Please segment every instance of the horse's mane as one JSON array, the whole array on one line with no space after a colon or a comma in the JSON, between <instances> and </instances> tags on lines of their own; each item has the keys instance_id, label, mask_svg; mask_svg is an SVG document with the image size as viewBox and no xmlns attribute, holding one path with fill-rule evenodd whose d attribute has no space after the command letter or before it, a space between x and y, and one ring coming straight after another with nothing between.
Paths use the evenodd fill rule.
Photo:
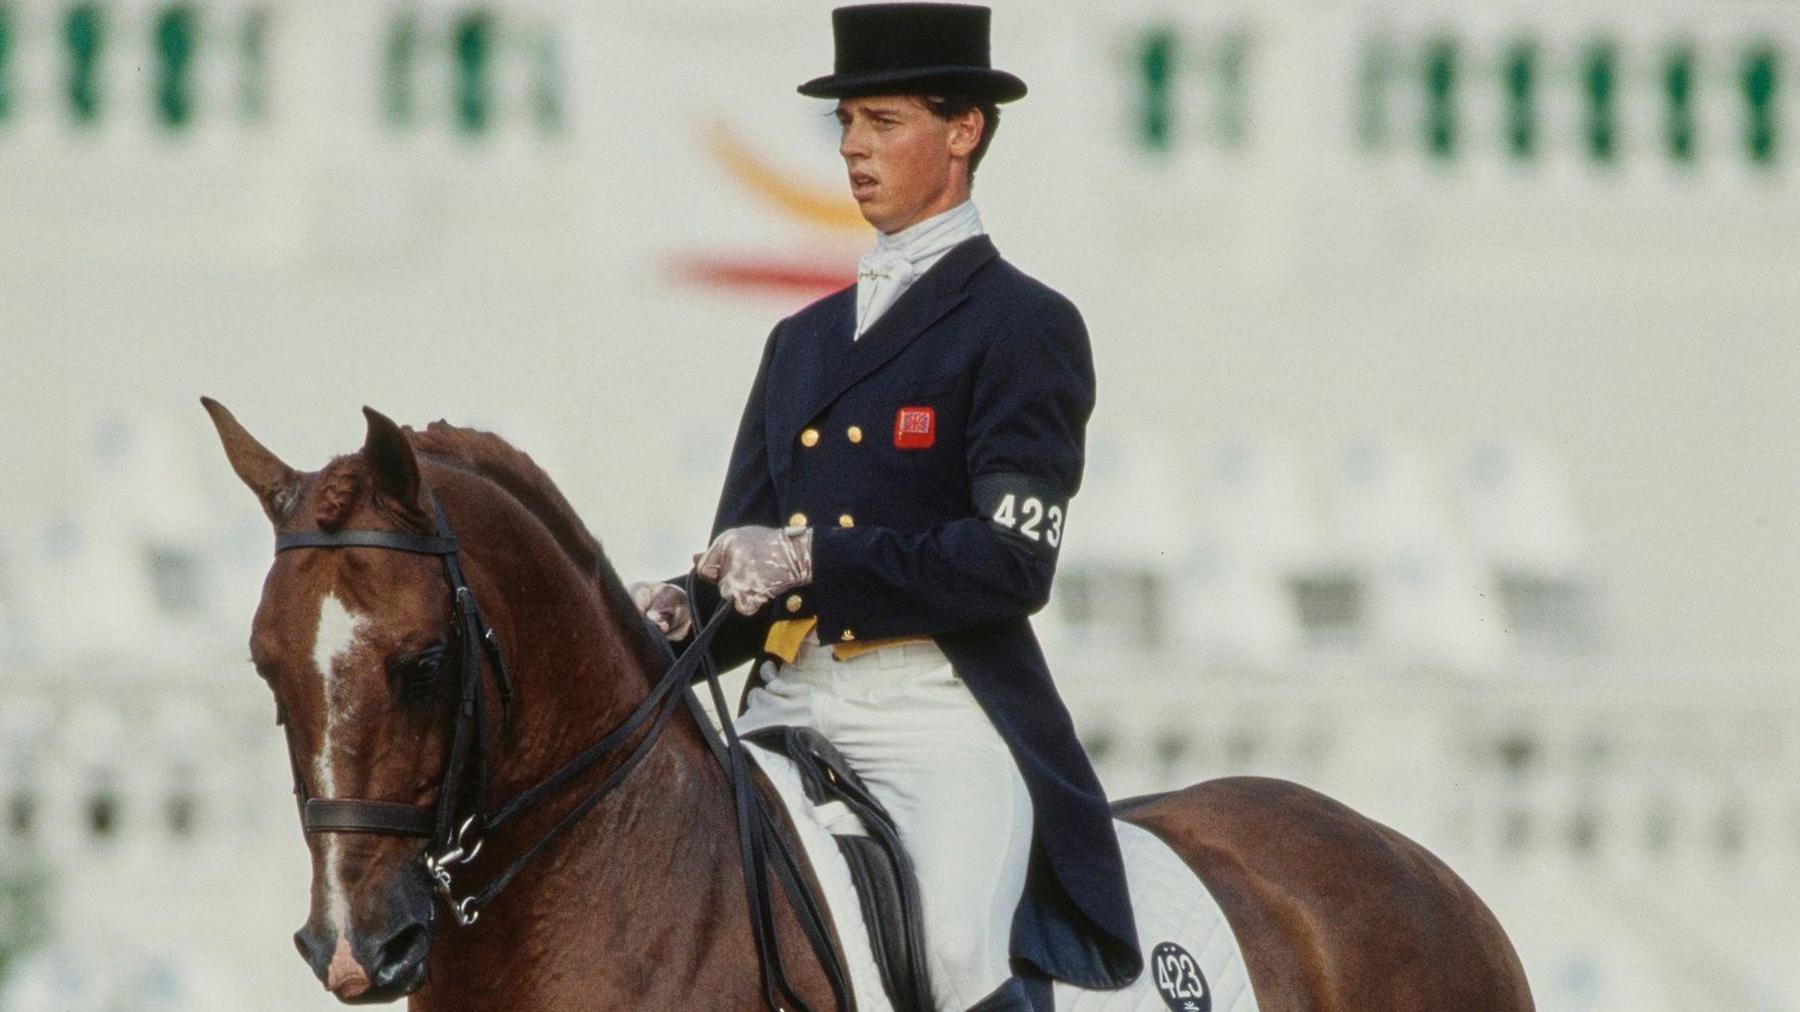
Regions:
<instances>
[{"instance_id":1,"label":"horse's mane","mask_svg":"<svg viewBox=\"0 0 1800 1012\"><path fill-rule=\"evenodd\" d=\"M456 463L497 484L542 522L572 563L594 579L607 606L622 616L638 616L638 610L600 544L550 478L532 458L495 433L455 426L441 419L429 424L425 430L405 429L416 451ZM647 624L624 619L627 629L647 633Z\"/></svg>"}]
</instances>

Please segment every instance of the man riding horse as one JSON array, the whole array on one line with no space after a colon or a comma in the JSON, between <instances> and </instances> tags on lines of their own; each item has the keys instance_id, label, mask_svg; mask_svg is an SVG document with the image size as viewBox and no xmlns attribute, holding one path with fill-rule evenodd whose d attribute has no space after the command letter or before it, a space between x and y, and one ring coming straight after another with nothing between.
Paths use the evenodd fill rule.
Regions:
<instances>
[{"instance_id":1,"label":"man riding horse","mask_svg":"<svg viewBox=\"0 0 1800 1012\"><path fill-rule=\"evenodd\" d=\"M1094 386L1086 330L1070 302L1000 259L968 200L970 179L1006 102L1025 86L988 66L986 9L921 3L836 11L837 71L801 91L835 98L853 195L879 234L855 284L779 323L769 338L737 437L694 603L663 583L626 590L591 533L539 466L500 437L439 422L414 431L367 407L364 447L304 473L267 450L218 402L203 398L229 460L272 524L276 550L251 627L250 657L274 698L313 870L308 916L293 941L324 988L348 1003L408 999L414 1011L881 1007L886 970L849 993L840 962L858 943L819 919L800 882L844 859L825 843L802 846L804 820L761 822L762 784L686 710L710 640L726 665L758 657L739 726L803 725L832 739L896 822L920 881L932 994L940 1007L1020 1010L1095 1006L1082 988L1106 990L1106 1008L1531 1012L1532 996L1518 956L1492 911L1447 865L1405 836L1297 783L1231 776L1108 806L1055 690L1027 617L1045 603L1081 467ZM759 875L772 866L788 905L780 905ZM685 651L673 662L646 614Z\"/></svg>"},{"instance_id":2,"label":"man riding horse","mask_svg":"<svg viewBox=\"0 0 1800 1012\"><path fill-rule=\"evenodd\" d=\"M928 959L941 1008L1030 1009L1024 976L1048 976L1092 988L1122 987L1143 967L1119 849L1106 799L1055 688L1028 618L1045 604L1083 466L1084 431L1096 398L1090 346L1082 318L1070 301L999 256L970 197L974 174L999 123L998 104L1024 96L1024 82L989 65L989 9L961 4L867 4L834 10L835 72L800 85L802 95L834 98L851 193L878 236L853 285L779 322L768 338L730 458L708 550L698 558L697 609L673 583L634 584L636 603L681 647L699 614L728 603L736 612L713 644L722 668L758 657L738 726L802 725L822 730L847 757L895 819L921 882Z\"/></svg>"}]
</instances>

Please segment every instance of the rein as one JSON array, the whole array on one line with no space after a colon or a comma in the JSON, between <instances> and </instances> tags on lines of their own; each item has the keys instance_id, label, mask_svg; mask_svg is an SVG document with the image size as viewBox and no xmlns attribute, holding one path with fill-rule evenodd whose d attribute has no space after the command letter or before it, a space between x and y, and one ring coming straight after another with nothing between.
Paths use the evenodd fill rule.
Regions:
<instances>
[{"instance_id":1,"label":"rein","mask_svg":"<svg viewBox=\"0 0 1800 1012\"><path fill-rule=\"evenodd\" d=\"M652 629L669 662L666 671L632 712L617 726L538 783L486 815L488 761L482 746L485 736L483 657L492 666L501 699L503 729L511 717L512 687L498 639L482 615L460 565L460 546L439 504L433 503L435 536L375 530L278 534L275 552L311 548L377 548L440 557L452 594L452 621L460 662L459 697L448 760L435 802L431 806L362 799L309 797L290 746L295 795L306 834L338 832L425 837L421 861L459 926L474 925L482 909L541 851L577 822L643 763L678 708L685 704L731 782L752 931L758 950L763 995L770 1009L808 1009L789 983L782 965L767 875L771 867L829 981L839 1009L854 1009L845 971L832 944L826 915L804 880L799 863L754 787L751 765L732 723L709 646L732 609L722 603L696 631L678 658L659 630ZM487 835L614 752L648 725L637 745L557 823L478 892L457 897L451 868L474 861ZM723 742L687 685L705 679L724 730ZM686 576L688 600L696 603L693 573Z\"/></svg>"}]
</instances>

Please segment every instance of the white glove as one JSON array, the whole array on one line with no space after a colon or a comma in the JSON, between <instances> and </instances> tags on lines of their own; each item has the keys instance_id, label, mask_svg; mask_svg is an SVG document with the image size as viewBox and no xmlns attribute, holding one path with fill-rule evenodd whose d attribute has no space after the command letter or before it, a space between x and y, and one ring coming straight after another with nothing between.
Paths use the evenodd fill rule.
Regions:
<instances>
[{"instance_id":1,"label":"white glove","mask_svg":"<svg viewBox=\"0 0 1800 1012\"><path fill-rule=\"evenodd\" d=\"M739 614L753 615L776 595L792 588L810 583L812 576L812 531L810 527L796 530L757 526L744 526L722 532L705 552L697 558L695 568L699 576L717 583L722 597L730 601Z\"/></svg>"},{"instance_id":2,"label":"white glove","mask_svg":"<svg viewBox=\"0 0 1800 1012\"><path fill-rule=\"evenodd\" d=\"M686 593L680 586L658 581L638 581L630 584L628 588L634 603L670 640L680 640L689 634L692 625L691 610Z\"/></svg>"}]
</instances>

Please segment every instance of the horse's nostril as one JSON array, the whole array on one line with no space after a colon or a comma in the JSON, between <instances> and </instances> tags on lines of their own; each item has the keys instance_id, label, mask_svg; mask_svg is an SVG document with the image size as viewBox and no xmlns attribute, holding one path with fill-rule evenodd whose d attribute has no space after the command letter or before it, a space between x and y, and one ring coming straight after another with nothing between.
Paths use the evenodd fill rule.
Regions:
<instances>
[{"instance_id":1,"label":"horse's nostril","mask_svg":"<svg viewBox=\"0 0 1800 1012\"><path fill-rule=\"evenodd\" d=\"M430 933L427 925L415 923L399 930L382 943L377 952L377 962L374 968L373 979L375 984L385 987L402 981L415 972L426 956L430 945Z\"/></svg>"},{"instance_id":2,"label":"horse's nostril","mask_svg":"<svg viewBox=\"0 0 1800 1012\"><path fill-rule=\"evenodd\" d=\"M303 928L293 934L293 939L296 949L305 961L323 981L330 954L325 936Z\"/></svg>"}]
</instances>

